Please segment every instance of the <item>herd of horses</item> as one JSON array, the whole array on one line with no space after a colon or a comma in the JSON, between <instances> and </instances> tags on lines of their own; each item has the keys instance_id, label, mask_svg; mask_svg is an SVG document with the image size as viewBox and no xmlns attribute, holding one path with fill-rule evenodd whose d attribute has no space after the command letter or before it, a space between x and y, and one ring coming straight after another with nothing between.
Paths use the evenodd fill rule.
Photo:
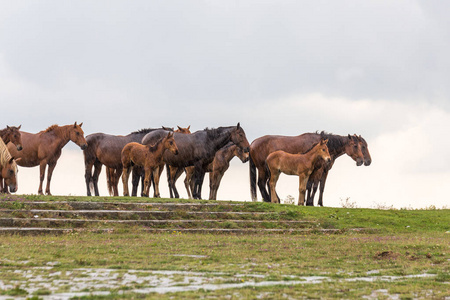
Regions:
<instances>
[{"instance_id":1,"label":"herd of horses","mask_svg":"<svg viewBox=\"0 0 450 300\"><path fill-rule=\"evenodd\" d=\"M62 148L71 140L83 150L85 167L85 183L88 197L92 192L99 197L98 181L103 165L106 169L107 184L110 195L119 196L118 187L121 175L124 197L129 195L128 180L132 173L132 183L131 196L137 196L139 183L141 183L141 196L149 196L150 187L153 183L154 197L160 197L159 184L161 174L165 166L171 199L180 197L176 187L176 181L185 171L186 177L184 182L189 198L201 199L202 186L206 172L210 173L210 199L215 201L221 180L233 157L237 156L243 163L249 161L250 175L250 187L252 200L257 202L257 185L264 202L281 203L276 191L276 184L280 174L297 175L299 179L299 194L298 205L309 205L314 205L315 194L319 188L318 205L323 206L323 192L328 174L336 159L344 154L350 156L358 166L371 164L371 158L366 141L361 136L353 135L342 136L323 132L307 133L295 136L267 135L256 139L250 144L243 129L240 125L201 130L191 133L190 127L176 129L165 127L139 130L124 136L95 133L84 137L81 122L63 126L53 125L42 131L35 134L21 131L21 126L8 126L0 131L0 189L2 193L16 192L18 188L17 179L17 165L24 167L40 166L40 181L38 194L43 194L43 186L45 171L48 165L45 194L51 195L50 186L53 171L61 154Z\"/></svg>"}]
</instances>

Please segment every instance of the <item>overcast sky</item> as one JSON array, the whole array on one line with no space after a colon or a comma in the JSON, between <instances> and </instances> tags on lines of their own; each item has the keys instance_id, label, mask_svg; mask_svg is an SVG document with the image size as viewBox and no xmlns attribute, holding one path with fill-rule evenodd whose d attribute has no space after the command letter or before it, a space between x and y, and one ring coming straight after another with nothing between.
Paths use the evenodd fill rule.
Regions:
<instances>
[{"instance_id":1,"label":"overcast sky","mask_svg":"<svg viewBox=\"0 0 450 300\"><path fill-rule=\"evenodd\" d=\"M450 148L448 133L450 126L450 1L260 1L56 1L0 1L0 94L2 113L0 128L22 124L22 130L35 133L53 124L65 125L81 121L86 135L97 132L123 135L142 128L165 126L190 126L193 131L208 127L229 126L241 122L250 142L265 134L295 135L320 130L342 135L358 133L367 140L373 161L370 167L357 167L347 155L338 159L328 178L324 204L328 206L340 206L340 200L348 198L360 207L390 206L419 208L434 205L438 207L449 206ZM52 194L85 195L83 152L71 142L65 148L53 175ZM248 164L243 165L235 158L219 190L218 199L250 200ZM39 182L37 168L19 170L19 193L36 193ZM298 196L298 181L294 177L281 176L278 188L281 197ZM106 196L105 180L102 176L100 192ZM167 196L166 181L161 182L162 196ZM182 196L186 197L181 180L178 184ZM203 197L207 198L208 190L205 182Z\"/></svg>"}]
</instances>

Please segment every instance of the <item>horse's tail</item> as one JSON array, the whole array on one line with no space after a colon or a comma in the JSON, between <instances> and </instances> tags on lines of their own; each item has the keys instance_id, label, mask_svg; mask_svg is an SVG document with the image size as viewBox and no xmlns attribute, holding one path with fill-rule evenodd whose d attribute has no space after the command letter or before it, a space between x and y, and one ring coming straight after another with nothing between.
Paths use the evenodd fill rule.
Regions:
<instances>
[{"instance_id":1,"label":"horse's tail","mask_svg":"<svg viewBox=\"0 0 450 300\"><path fill-rule=\"evenodd\" d=\"M107 188L110 196L112 196L114 195L113 184L115 183L112 183L113 178L111 177L114 177L112 173L114 172L114 169L109 169L111 168L106 167L106 172L107 184Z\"/></svg>"},{"instance_id":2,"label":"horse's tail","mask_svg":"<svg viewBox=\"0 0 450 300\"><path fill-rule=\"evenodd\" d=\"M250 154L249 159L249 165L250 181L251 197L253 202L256 202L257 200L257 193L256 186L257 184L256 167L252 158Z\"/></svg>"}]
</instances>

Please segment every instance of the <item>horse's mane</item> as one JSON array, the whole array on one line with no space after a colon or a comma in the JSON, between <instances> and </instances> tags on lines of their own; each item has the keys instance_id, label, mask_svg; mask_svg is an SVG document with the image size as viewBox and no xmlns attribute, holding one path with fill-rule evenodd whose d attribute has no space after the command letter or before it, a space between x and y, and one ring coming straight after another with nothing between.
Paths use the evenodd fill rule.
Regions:
<instances>
[{"instance_id":1,"label":"horse's mane","mask_svg":"<svg viewBox=\"0 0 450 300\"><path fill-rule=\"evenodd\" d=\"M204 130L209 138L213 139L220 136L226 129L230 128L232 127L225 127L211 128L206 127Z\"/></svg>"},{"instance_id":2,"label":"horse's mane","mask_svg":"<svg viewBox=\"0 0 450 300\"><path fill-rule=\"evenodd\" d=\"M328 147L330 151L332 151L338 149L342 149L345 145L342 140L342 137L338 135L331 134L324 131L319 132L321 133L316 132L316 134L320 134L321 138L324 139L328 139L327 147Z\"/></svg>"},{"instance_id":3,"label":"horse's mane","mask_svg":"<svg viewBox=\"0 0 450 300\"><path fill-rule=\"evenodd\" d=\"M161 137L157 142L156 140L156 143L152 145L148 145L148 148L150 152L155 152L157 149L159 145L167 136L165 136Z\"/></svg>"},{"instance_id":4,"label":"horse's mane","mask_svg":"<svg viewBox=\"0 0 450 300\"><path fill-rule=\"evenodd\" d=\"M2 138L0 138L0 164L1 166L5 166L6 164L12 157L7 147ZM14 162L13 164L16 169L16 163Z\"/></svg>"},{"instance_id":5,"label":"horse's mane","mask_svg":"<svg viewBox=\"0 0 450 300\"><path fill-rule=\"evenodd\" d=\"M307 154L309 152L318 144L320 143L318 142L316 143L315 143L306 151L300 154L304 155L302 154Z\"/></svg>"},{"instance_id":6,"label":"horse's mane","mask_svg":"<svg viewBox=\"0 0 450 300\"><path fill-rule=\"evenodd\" d=\"M42 131L45 132L49 132L53 131L58 128L60 127L56 124L55 124L50 126L46 129Z\"/></svg>"},{"instance_id":7,"label":"horse's mane","mask_svg":"<svg viewBox=\"0 0 450 300\"><path fill-rule=\"evenodd\" d=\"M169 131L173 131L173 128L170 128L162 126L161 128L146 128L135 131L130 133L131 134L146 134L153 131L157 130L161 130L161 129Z\"/></svg>"}]
</instances>

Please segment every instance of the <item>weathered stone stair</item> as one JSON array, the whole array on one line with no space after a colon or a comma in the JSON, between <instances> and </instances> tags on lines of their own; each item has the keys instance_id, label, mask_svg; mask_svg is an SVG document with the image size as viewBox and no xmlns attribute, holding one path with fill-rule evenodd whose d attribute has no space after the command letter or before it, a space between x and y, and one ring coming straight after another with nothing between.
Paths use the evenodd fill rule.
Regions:
<instances>
[{"instance_id":1,"label":"weathered stone stair","mask_svg":"<svg viewBox=\"0 0 450 300\"><path fill-rule=\"evenodd\" d=\"M109 202L67 201L19 201L0 199L0 233L7 234L42 234L49 233L56 234L87 231L102 232L113 232L127 230L151 232L222 233L298 233L321 232L340 232L336 229L324 229L314 220L304 220L298 214L279 213L271 211L261 211L255 206L242 203L220 202L190 203L165 202L161 203L131 202L118 201L113 199Z\"/></svg>"}]
</instances>

